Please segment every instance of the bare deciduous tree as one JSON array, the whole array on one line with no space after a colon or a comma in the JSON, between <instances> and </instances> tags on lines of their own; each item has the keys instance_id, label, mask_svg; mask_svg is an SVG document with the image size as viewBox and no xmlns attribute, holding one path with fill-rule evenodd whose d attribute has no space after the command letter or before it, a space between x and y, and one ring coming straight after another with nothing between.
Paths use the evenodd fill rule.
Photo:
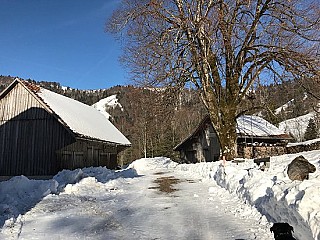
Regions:
<instances>
[{"instance_id":1,"label":"bare deciduous tree","mask_svg":"<svg viewBox=\"0 0 320 240\"><path fill-rule=\"evenodd\" d=\"M242 113L239 108L254 83L259 77L269 79L284 78L289 79L297 76L310 77L319 74L319 9L318 2L289 0L122 0L120 7L113 15L107 23L107 30L114 33L121 33L125 54L124 61L130 69L134 79L148 84L160 86L176 86L183 87L187 82L191 82L199 89L203 102L208 110L212 122L218 134L223 155L228 159L232 159L236 153L236 118Z\"/></svg>"}]
</instances>

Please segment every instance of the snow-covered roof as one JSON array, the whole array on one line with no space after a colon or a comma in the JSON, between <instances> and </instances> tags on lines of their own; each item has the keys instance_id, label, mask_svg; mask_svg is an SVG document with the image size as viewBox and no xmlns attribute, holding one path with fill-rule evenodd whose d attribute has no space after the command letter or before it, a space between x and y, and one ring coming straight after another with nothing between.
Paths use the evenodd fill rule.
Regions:
<instances>
[{"instance_id":1,"label":"snow-covered roof","mask_svg":"<svg viewBox=\"0 0 320 240\"><path fill-rule=\"evenodd\" d=\"M244 115L237 118L237 133L241 135L262 137L283 135L286 133L285 132L281 130L261 117L249 115Z\"/></svg>"},{"instance_id":2,"label":"snow-covered roof","mask_svg":"<svg viewBox=\"0 0 320 240\"><path fill-rule=\"evenodd\" d=\"M131 145L130 141L102 114L97 110L95 108L75 100L40 87L34 85L26 82L20 81L30 90L48 107L62 120L64 124L76 134L81 137L94 139L113 143L127 146Z\"/></svg>"},{"instance_id":3,"label":"snow-covered roof","mask_svg":"<svg viewBox=\"0 0 320 240\"><path fill-rule=\"evenodd\" d=\"M237 118L236 129L238 136L243 137L270 138L284 139L288 139L289 137L285 132L281 130L272 124L260 117L256 116L246 115L242 115ZM205 117L191 134L173 149L177 150L196 135L203 127L207 123L211 123L209 115L206 115Z\"/></svg>"}]
</instances>

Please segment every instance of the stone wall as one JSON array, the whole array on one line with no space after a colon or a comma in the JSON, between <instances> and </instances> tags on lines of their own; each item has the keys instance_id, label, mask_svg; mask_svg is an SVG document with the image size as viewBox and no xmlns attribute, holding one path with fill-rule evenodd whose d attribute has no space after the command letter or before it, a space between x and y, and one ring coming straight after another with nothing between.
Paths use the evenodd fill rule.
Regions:
<instances>
[{"instance_id":1,"label":"stone wall","mask_svg":"<svg viewBox=\"0 0 320 240\"><path fill-rule=\"evenodd\" d=\"M276 156L281 155L286 153L286 147L281 145L260 145L256 146L250 145L238 145L238 157L243 158L247 158L251 159L256 158L261 158L265 157Z\"/></svg>"},{"instance_id":2,"label":"stone wall","mask_svg":"<svg viewBox=\"0 0 320 240\"><path fill-rule=\"evenodd\" d=\"M286 150L288 154L298 153L300 152L316 150L320 150L320 139L319 141L308 144L304 143L302 143L299 145L294 145L290 146L290 145L286 147Z\"/></svg>"}]
</instances>

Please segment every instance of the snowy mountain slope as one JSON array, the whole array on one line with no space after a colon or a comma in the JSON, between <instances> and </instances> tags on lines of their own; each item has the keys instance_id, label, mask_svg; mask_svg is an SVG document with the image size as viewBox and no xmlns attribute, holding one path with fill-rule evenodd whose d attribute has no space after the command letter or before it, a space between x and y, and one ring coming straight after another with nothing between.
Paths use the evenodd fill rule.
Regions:
<instances>
[{"instance_id":1,"label":"snowy mountain slope","mask_svg":"<svg viewBox=\"0 0 320 240\"><path fill-rule=\"evenodd\" d=\"M4 239L16 239L16 235L23 239L45 239L49 236L53 239L60 239L67 236L71 239L85 238L92 239L109 236L113 239L176 239L261 239L273 239L268 229L272 222L287 222L293 226L295 237L300 240L320 240L320 205L318 198L320 191L320 150L291 155L285 155L271 158L271 167L263 173L250 159L238 164L228 162L224 165L220 162L189 164L177 164L166 158L141 159L134 162L126 169L118 171L112 171L105 168L89 168L70 171L64 170L49 181L29 180L23 176L15 177L8 181L0 182L0 222L3 226L0 235ZM289 180L285 170L287 166L297 155L304 155L318 170L303 182ZM181 190L173 193L172 197L159 194L153 187L152 180L162 176L173 177L184 180L173 187Z\"/></svg>"},{"instance_id":2,"label":"snowy mountain slope","mask_svg":"<svg viewBox=\"0 0 320 240\"><path fill-rule=\"evenodd\" d=\"M289 119L279 123L279 129L280 129L291 135L299 142L303 141L304 137L310 118L313 118L315 115L314 111L305 115L295 118Z\"/></svg>"},{"instance_id":3,"label":"snowy mountain slope","mask_svg":"<svg viewBox=\"0 0 320 240\"><path fill-rule=\"evenodd\" d=\"M286 110L291 106L294 104L295 99L292 99L285 104L281 106L276 109L275 109L274 113L276 114L280 114L281 112Z\"/></svg>"},{"instance_id":4,"label":"snowy mountain slope","mask_svg":"<svg viewBox=\"0 0 320 240\"><path fill-rule=\"evenodd\" d=\"M116 94L109 96L100 100L96 103L92 105L95 108L103 114L106 118L110 119L110 114L106 111L111 108L115 108L117 105L123 112L123 108L122 106L119 102Z\"/></svg>"}]
</instances>

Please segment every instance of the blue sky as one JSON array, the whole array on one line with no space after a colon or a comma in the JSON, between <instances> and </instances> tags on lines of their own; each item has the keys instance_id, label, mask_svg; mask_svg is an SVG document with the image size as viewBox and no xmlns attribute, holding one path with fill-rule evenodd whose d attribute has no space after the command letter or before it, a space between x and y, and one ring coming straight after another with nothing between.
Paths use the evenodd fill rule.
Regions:
<instances>
[{"instance_id":1,"label":"blue sky","mask_svg":"<svg viewBox=\"0 0 320 240\"><path fill-rule=\"evenodd\" d=\"M128 75L118 61L121 51L120 43L116 41L114 37L104 31L106 20L117 6L121 0L0 0L0 75L6 75L17 76L25 79L29 78L39 81L53 81L58 82L62 85L82 89L91 89L106 88L116 85L130 84Z\"/></svg>"}]
</instances>

